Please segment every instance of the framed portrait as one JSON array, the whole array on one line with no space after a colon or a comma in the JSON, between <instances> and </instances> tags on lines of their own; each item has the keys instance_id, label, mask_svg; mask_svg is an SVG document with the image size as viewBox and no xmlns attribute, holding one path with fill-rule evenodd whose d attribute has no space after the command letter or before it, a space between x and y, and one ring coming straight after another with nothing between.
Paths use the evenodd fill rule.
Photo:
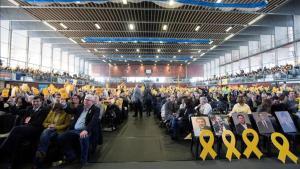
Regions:
<instances>
[{"instance_id":1,"label":"framed portrait","mask_svg":"<svg viewBox=\"0 0 300 169\"><path fill-rule=\"evenodd\" d=\"M226 130L231 130L230 125L229 127L228 117L224 115L210 115L209 117L212 124L212 127L214 131L215 135L219 136L222 135L223 131Z\"/></svg>"},{"instance_id":2,"label":"framed portrait","mask_svg":"<svg viewBox=\"0 0 300 169\"><path fill-rule=\"evenodd\" d=\"M194 136L199 137L201 130L207 129L205 130L211 130L210 121L209 123L209 118L206 116L200 116L198 117L191 117L192 123L193 128Z\"/></svg>"},{"instance_id":3,"label":"framed portrait","mask_svg":"<svg viewBox=\"0 0 300 169\"><path fill-rule=\"evenodd\" d=\"M287 111L277 111L279 112L275 112L275 114L284 132L289 133L297 132L297 130L293 121L290 115Z\"/></svg>"},{"instance_id":4,"label":"framed portrait","mask_svg":"<svg viewBox=\"0 0 300 169\"><path fill-rule=\"evenodd\" d=\"M275 132L275 131L272 124L267 112L259 112L257 113L253 113L253 117L257 126L257 127L259 131L259 133L263 134L267 134Z\"/></svg>"},{"instance_id":5,"label":"framed portrait","mask_svg":"<svg viewBox=\"0 0 300 169\"><path fill-rule=\"evenodd\" d=\"M242 113L233 113L232 116L235 127L237 134L242 134L242 133L245 129L252 128L252 126L248 116L248 114Z\"/></svg>"}]
</instances>

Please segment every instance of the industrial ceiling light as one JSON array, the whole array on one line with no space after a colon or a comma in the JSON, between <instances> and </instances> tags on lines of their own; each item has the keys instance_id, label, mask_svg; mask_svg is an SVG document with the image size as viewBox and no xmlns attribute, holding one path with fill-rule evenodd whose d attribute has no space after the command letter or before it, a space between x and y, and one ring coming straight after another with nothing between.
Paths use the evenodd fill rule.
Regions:
<instances>
[{"instance_id":1,"label":"industrial ceiling light","mask_svg":"<svg viewBox=\"0 0 300 169\"><path fill-rule=\"evenodd\" d=\"M59 24L62 28L67 29L68 28L65 24L61 23Z\"/></svg>"},{"instance_id":2,"label":"industrial ceiling light","mask_svg":"<svg viewBox=\"0 0 300 169\"><path fill-rule=\"evenodd\" d=\"M92 51L88 50L86 51L90 53Z\"/></svg>"},{"instance_id":3,"label":"industrial ceiling light","mask_svg":"<svg viewBox=\"0 0 300 169\"><path fill-rule=\"evenodd\" d=\"M190 63L191 62L186 63L189 65Z\"/></svg>"},{"instance_id":4,"label":"industrial ceiling light","mask_svg":"<svg viewBox=\"0 0 300 169\"><path fill-rule=\"evenodd\" d=\"M234 27L231 26L229 27L224 31L228 32Z\"/></svg>"},{"instance_id":5,"label":"industrial ceiling light","mask_svg":"<svg viewBox=\"0 0 300 169\"><path fill-rule=\"evenodd\" d=\"M158 54L157 56L156 54L156 58L159 58Z\"/></svg>"},{"instance_id":6,"label":"industrial ceiling light","mask_svg":"<svg viewBox=\"0 0 300 169\"><path fill-rule=\"evenodd\" d=\"M194 58L193 61L196 61L197 59L198 58Z\"/></svg>"},{"instance_id":7,"label":"industrial ceiling light","mask_svg":"<svg viewBox=\"0 0 300 169\"><path fill-rule=\"evenodd\" d=\"M121 58L123 58L123 55L121 55Z\"/></svg>"},{"instance_id":8,"label":"industrial ceiling light","mask_svg":"<svg viewBox=\"0 0 300 169\"><path fill-rule=\"evenodd\" d=\"M193 57L194 56L190 56L191 60Z\"/></svg>"},{"instance_id":9,"label":"industrial ceiling light","mask_svg":"<svg viewBox=\"0 0 300 169\"><path fill-rule=\"evenodd\" d=\"M171 64L173 61L174 60L170 60Z\"/></svg>"},{"instance_id":10,"label":"industrial ceiling light","mask_svg":"<svg viewBox=\"0 0 300 169\"><path fill-rule=\"evenodd\" d=\"M140 52L140 49L136 49L137 52Z\"/></svg>"},{"instance_id":11,"label":"industrial ceiling light","mask_svg":"<svg viewBox=\"0 0 300 169\"><path fill-rule=\"evenodd\" d=\"M260 15L254 19L250 22L249 21L248 25L252 25L253 24L265 16L265 14L262 14Z\"/></svg>"},{"instance_id":12,"label":"industrial ceiling light","mask_svg":"<svg viewBox=\"0 0 300 169\"><path fill-rule=\"evenodd\" d=\"M210 41L209 44L212 44L213 42L214 41Z\"/></svg>"},{"instance_id":13,"label":"industrial ceiling light","mask_svg":"<svg viewBox=\"0 0 300 169\"><path fill-rule=\"evenodd\" d=\"M161 49L157 49L157 52L161 52Z\"/></svg>"},{"instance_id":14,"label":"industrial ceiling light","mask_svg":"<svg viewBox=\"0 0 300 169\"><path fill-rule=\"evenodd\" d=\"M99 51L95 48L94 51L97 52Z\"/></svg>"},{"instance_id":15,"label":"industrial ceiling light","mask_svg":"<svg viewBox=\"0 0 300 169\"><path fill-rule=\"evenodd\" d=\"M135 28L134 24L130 23L132 24L129 24L129 28L130 30L134 30Z\"/></svg>"},{"instance_id":16,"label":"industrial ceiling light","mask_svg":"<svg viewBox=\"0 0 300 169\"><path fill-rule=\"evenodd\" d=\"M140 54L138 57L141 58Z\"/></svg>"},{"instance_id":17,"label":"industrial ceiling light","mask_svg":"<svg viewBox=\"0 0 300 169\"><path fill-rule=\"evenodd\" d=\"M15 0L8 0L8 1L17 6L19 6L19 2L18 4Z\"/></svg>"},{"instance_id":18,"label":"industrial ceiling light","mask_svg":"<svg viewBox=\"0 0 300 169\"><path fill-rule=\"evenodd\" d=\"M165 26L164 24L162 28L165 32L168 28L168 25L165 24Z\"/></svg>"},{"instance_id":19,"label":"industrial ceiling light","mask_svg":"<svg viewBox=\"0 0 300 169\"><path fill-rule=\"evenodd\" d=\"M120 50L116 49L114 50L117 52Z\"/></svg>"},{"instance_id":20,"label":"industrial ceiling light","mask_svg":"<svg viewBox=\"0 0 300 169\"><path fill-rule=\"evenodd\" d=\"M198 50L198 53L202 52L200 51L202 50Z\"/></svg>"},{"instance_id":21,"label":"industrial ceiling light","mask_svg":"<svg viewBox=\"0 0 300 169\"><path fill-rule=\"evenodd\" d=\"M68 38L69 40L76 44L77 44L77 43L74 39L70 38Z\"/></svg>"},{"instance_id":22,"label":"industrial ceiling light","mask_svg":"<svg viewBox=\"0 0 300 169\"><path fill-rule=\"evenodd\" d=\"M53 26L48 23L49 22L43 21L42 21L45 25L56 31L57 29Z\"/></svg>"},{"instance_id":23,"label":"industrial ceiling light","mask_svg":"<svg viewBox=\"0 0 300 169\"><path fill-rule=\"evenodd\" d=\"M126 5L127 5L127 0L122 0L123 4Z\"/></svg>"},{"instance_id":24,"label":"industrial ceiling light","mask_svg":"<svg viewBox=\"0 0 300 169\"><path fill-rule=\"evenodd\" d=\"M231 34L224 39L225 41L231 39L234 35L235 34Z\"/></svg>"},{"instance_id":25,"label":"industrial ceiling light","mask_svg":"<svg viewBox=\"0 0 300 169\"><path fill-rule=\"evenodd\" d=\"M155 62L156 63L157 63L156 59Z\"/></svg>"},{"instance_id":26,"label":"industrial ceiling light","mask_svg":"<svg viewBox=\"0 0 300 169\"><path fill-rule=\"evenodd\" d=\"M124 61L127 62L127 60Z\"/></svg>"},{"instance_id":27,"label":"industrial ceiling light","mask_svg":"<svg viewBox=\"0 0 300 169\"><path fill-rule=\"evenodd\" d=\"M176 56L173 56L173 58L176 58Z\"/></svg>"},{"instance_id":28,"label":"industrial ceiling light","mask_svg":"<svg viewBox=\"0 0 300 169\"><path fill-rule=\"evenodd\" d=\"M200 30L200 26L198 26L195 28L195 32L196 30L197 32Z\"/></svg>"},{"instance_id":29,"label":"industrial ceiling light","mask_svg":"<svg viewBox=\"0 0 300 169\"><path fill-rule=\"evenodd\" d=\"M216 3L221 3L223 1L221 0L217 0Z\"/></svg>"},{"instance_id":30,"label":"industrial ceiling light","mask_svg":"<svg viewBox=\"0 0 300 169\"><path fill-rule=\"evenodd\" d=\"M100 25L96 23L95 26L97 29L101 29Z\"/></svg>"},{"instance_id":31,"label":"industrial ceiling light","mask_svg":"<svg viewBox=\"0 0 300 169\"><path fill-rule=\"evenodd\" d=\"M180 53L181 51L179 48L178 52Z\"/></svg>"},{"instance_id":32,"label":"industrial ceiling light","mask_svg":"<svg viewBox=\"0 0 300 169\"><path fill-rule=\"evenodd\" d=\"M216 48L217 46L215 44L214 46L209 49L212 50Z\"/></svg>"},{"instance_id":33,"label":"industrial ceiling light","mask_svg":"<svg viewBox=\"0 0 300 169\"><path fill-rule=\"evenodd\" d=\"M104 61L103 59L102 61L106 63L105 59Z\"/></svg>"},{"instance_id":34,"label":"industrial ceiling light","mask_svg":"<svg viewBox=\"0 0 300 169\"><path fill-rule=\"evenodd\" d=\"M83 39L80 40L84 43L87 42Z\"/></svg>"},{"instance_id":35,"label":"industrial ceiling light","mask_svg":"<svg viewBox=\"0 0 300 169\"><path fill-rule=\"evenodd\" d=\"M103 55L103 59L104 58L107 56Z\"/></svg>"},{"instance_id":36,"label":"industrial ceiling light","mask_svg":"<svg viewBox=\"0 0 300 169\"><path fill-rule=\"evenodd\" d=\"M199 56L201 57L206 54L204 53L203 53Z\"/></svg>"},{"instance_id":37,"label":"industrial ceiling light","mask_svg":"<svg viewBox=\"0 0 300 169\"><path fill-rule=\"evenodd\" d=\"M174 5L175 1L174 3L174 0L169 0L169 4L170 6Z\"/></svg>"}]
</instances>

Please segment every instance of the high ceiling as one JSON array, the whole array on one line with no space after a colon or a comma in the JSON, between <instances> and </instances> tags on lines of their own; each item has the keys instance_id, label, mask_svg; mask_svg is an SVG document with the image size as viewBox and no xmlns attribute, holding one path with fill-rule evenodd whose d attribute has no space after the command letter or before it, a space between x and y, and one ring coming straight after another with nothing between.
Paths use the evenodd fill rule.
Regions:
<instances>
[{"instance_id":1,"label":"high ceiling","mask_svg":"<svg viewBox=\"0 0 300 169\"><path fill-rule=\"evenodd\" d=\"M164 2L151 0L139 1L128 0L127 5L121 0L114 0L114 3L107 0L76 0L15 0L24 9L37 19L47 22L63 35L74 40L77 43L91 52L99 59L109 62L120 64L127 62L160 63L170 62L177 63L183 63L196 62L203 63L210 59L214 56L214 52L222 49L222 46L226 40L235 42L233 36L239 35L246 29L254 25L248 24L255 19L265 17L265 14L270 15L274 15L273 11L285 4L288 0L268 0L265 7L250 8L250 6L246 7L239 7L234 5L248 5L265 2L264 0L198 0L214 6L191 4L177 3L169 5L167 0ZM219 4L228 5L233 5L232 8L224 8ZM176 2L189 2L181 0L173 0Z\"/></svg>"}]
</instances>

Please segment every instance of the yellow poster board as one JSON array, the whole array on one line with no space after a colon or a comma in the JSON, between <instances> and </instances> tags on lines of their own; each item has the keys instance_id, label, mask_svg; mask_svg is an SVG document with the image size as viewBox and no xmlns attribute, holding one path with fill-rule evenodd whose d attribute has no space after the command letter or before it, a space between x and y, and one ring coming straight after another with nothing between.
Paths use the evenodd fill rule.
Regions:
<instances>
[{"instance_id":1,"label":"yellow poster board","mask_svg":"<svg viewBox=\"0 0 300 169\"><path fill-rule=\"evenodd\" d=\"M1 96L5 98L8 98L9 96L9 89L6 89L6 88L2 90L2 95Z\"/></svg>"}]
</instances>

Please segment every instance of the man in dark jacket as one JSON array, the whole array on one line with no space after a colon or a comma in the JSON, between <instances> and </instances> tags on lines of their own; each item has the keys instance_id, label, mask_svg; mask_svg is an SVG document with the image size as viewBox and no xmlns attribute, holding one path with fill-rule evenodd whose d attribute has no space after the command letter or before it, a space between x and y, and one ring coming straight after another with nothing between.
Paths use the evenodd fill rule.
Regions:
<instances>
[{"instance_id":1,"label":"man in dark jacket","mask_svg":"<svg viewBox=\"0 0 300 169\"><path fill-rule=\"evenodd\" d=\"M237 118L239 122L236 126L235 124L236 131L238 134L242 134L245 129L247 129L252 128L251 124L247 123L245 120L245 119L244 115L240 114L236 116L238 117Z\"/></svg>"},{"instance_id":2,"label":"man in dark jacket","mask_svg":"<svg viewBox=\"0 0 300 169\"><path fill-rule=\"evenodd\" d=\"M28 141L32 142L38 139L40 135L43 130L43 125L42 125L44 120L47 116L50 109L42 106L41 98L37 96L36 95L33 99L32 103L32 107L28 108L29 109L24 110L23 115L24 113L24 121L22 121L22 125L14 127L11 132L10 134L2 144L0 147L0 152L5 154L7 155L8 154L10 159L13 164L14 166L17 159L17 151L19 147L20 149L20 145L26 141Z\"/></svg>"},{"instance_id":3,"label":"man in dark jacket","mask_svg":"<svg viewBox=\"0 0 300 169\"><path fill-rule=\"evenodd\" d=\"M60 136L59 135L58 141L60 145L63 149L63 152L66 157L66 161L71 161L75 160L76 156L75 150L76 146L79 143L76 141L79 141L81 150L81 164L85 164L87 162L88 154L91 138L97 138L97 136L92 137L92 135L97 135L99 127L98 125L99 123L99 119L100 109L96 106L94 105L94 101L95 97L91 95L87 95L84 100L84 105L82 106L78 106L75 110L74 120L72 121L70 126L70 130L64 133Z\"/></svg>"}]
</instances>

